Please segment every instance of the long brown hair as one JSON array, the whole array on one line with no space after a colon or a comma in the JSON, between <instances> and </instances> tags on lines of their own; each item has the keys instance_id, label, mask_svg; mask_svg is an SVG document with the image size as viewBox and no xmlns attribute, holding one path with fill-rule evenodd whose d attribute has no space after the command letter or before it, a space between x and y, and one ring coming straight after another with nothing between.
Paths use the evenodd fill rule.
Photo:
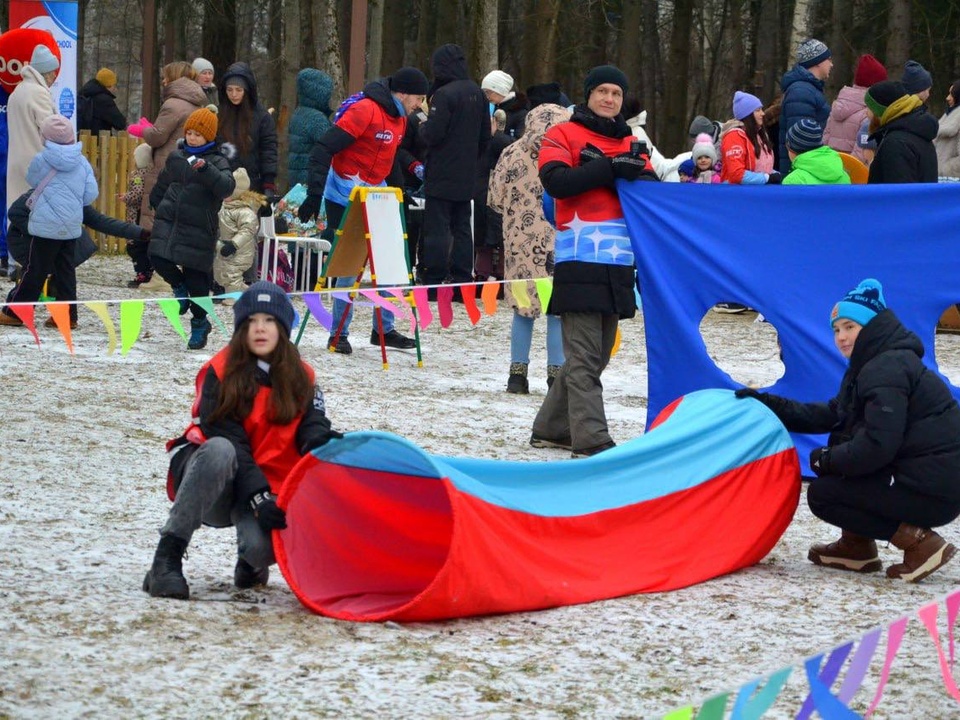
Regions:
<instances>
[{"instance_id":1,"label":"long brown hair","mask_svg":"<svg viewBox=\"0 0 960 720\"><path fill-rule=\"evenodd\" d=\"M746 134L748 138L754 146L755 153L755 157L759 158L761 153L761 146L769 152L772 152L772 147L769 136L765 127L758 124L752 113L742 120Z\"/></svg>"},{"instance_id":2,"label":"long brown hair","mask_svg":"<svg viewBox=\"0 0 960 720\"><path fill-rule=\"evenodd\" d=\"M228 99L220 104L219 112L220 140L231 143L236 147L241 158L249 153L251 141L251 129L254 108L250 98L250 92L247 88L240 103L236 106Z\"/></svg>"},{"instance_id":3,"label":"long brown hair","mask_svg":"<svg viewBox=\"0 0 960 720\"><path fill-rule=\"evenodd\" d=\"M288 424L306 409L314 394L314 390L297 348L289 339L284 329L278 325L279 341L269 359L271 391L268 420L277 425ZM247 345L247 337L249 330L249 320L245 320L234 333L228 345L229 351L221 386L218 405L209 418L211 422L223 419L235 420L241 422L250 414L259 386L256 380L257 356L250 352Z\"/></svg>"}]
</instances>

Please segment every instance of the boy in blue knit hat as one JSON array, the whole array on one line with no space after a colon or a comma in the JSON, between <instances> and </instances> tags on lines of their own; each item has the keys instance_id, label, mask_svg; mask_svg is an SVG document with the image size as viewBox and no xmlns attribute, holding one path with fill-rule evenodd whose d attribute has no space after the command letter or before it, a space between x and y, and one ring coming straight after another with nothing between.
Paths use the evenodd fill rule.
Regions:
<instances>
[{"instance_id":1,"label":"boy in blue knit hat","mask_svg":"<svg viewBox=\"0 0 960 720\"><path fill-rule=\"evenodd\" d=\"M811 451L810 466L816 476L810 483L806 497L813 515L842 529L839 540L812 545L807 556L816 565L857 572L875 572L883 568L875 539L887 541L904 552L902 562L887 567L886 576L910 582L918 582L949 562L957 549L930 528L950 524L960 515L960 408L944 381L921 362L924 351L921 341L887 308L880 282L866 278L835 305L830 316L836 347L850 361L836 396L827 402L804 403L747 388L736 391L737 397L754 397L769 407L792 433L830 433L827 445Z\"/></svg>"}]
</instances>

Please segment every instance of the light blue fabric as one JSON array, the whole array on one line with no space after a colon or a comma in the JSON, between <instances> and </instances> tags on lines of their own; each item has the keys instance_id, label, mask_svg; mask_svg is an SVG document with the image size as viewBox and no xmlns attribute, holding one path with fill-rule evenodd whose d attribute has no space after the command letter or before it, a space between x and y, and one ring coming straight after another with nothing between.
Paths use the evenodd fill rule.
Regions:
<instances>
[{"instance_id":1,"label":"light blue fabric","mask_svg":"<svg viewBox=\"0 0 960 720\"><path fill-rule=\"evenodd\" d=\"M81 233L84 206L92 203L98 195L98 187L92 168L82 154L80 143L60 145L47 140L43 150L34 157L27 170L26 179L29 185L35 189L53 168L57 172L41 193L37 195L28 223L28 229L31 235L48 239L71 240L79 238Z\"/></svg>"},{"instance_id":2,"label":"light blue fabric","mask_svg":"<svg viewBox=\"0 0 960 720\"><path fill-rule=\"evenodd\" d=\"M331 166L328 173L323 195L324 199L337 203L345 207L349 205L349 197L354 187L383 187L387 185L385 180L375 185L362 181L359 177L351 178L344 178L334 171Z\"/></svg>"},{"instance_id":3,"label":"light blue fabric","mask_svg":"<svg viewBox=\"0 0 960 720\"><path fill-rule=\"evenodd\" d=\"M332 310L333 322L331 329L331 335L335 333L342 315L346 312L346 316L341 332L341 337L348 337L353 313L353 304L335 297ZM384 334L391 332L394 328L394 314L381 308ZM335 279L334 286L340 288L348 288L353 286L356 281L356 277L340 277ZM372 321L373 330L379 331L376 313L374 309Z\"/></svg>"},{"instance_id":4,"label":"light blue fabric","mask_svg":"<svg viewBox=\"0 0 960 720\"><path fill-rule=\"evenodd\" d=\"M627 227L622 217L601 221L583 221L576 217L567 224L567 229L558 232L555 241L555 257L556 263L575 261L615 265L633 266L633 251L627 231Z\"/></svg>"},{"instance_id":5,"label":"light blue fabric","mask_svg":"<svg viewBox=\"0 0 960 720\"><path fill-rule=\"evenodd\" d=\"M352 432L313 451L315 458L341 465L391 473L450 480L457 489L491 504L543 517L573 517L632 505L697 487L722 474L793 448L790 437L774 414L761 403L736 399L729 390L708 390L686 396L666 422L642 436L593 457L576 461L526 462L437 456L428 454L404 438L381 432Z\"/></svg>"},{"instance_id":6,"label":"light blue fabric","mask_svg":"<svg viewBox=\"0 0 960 720\"><path fill-rule=\"evenodd\" d=\"M763 185L767 183L768 177L767 173L745 170L740 184L747 185Z\"/></svg>"},{"instance_id":7,"label":"light blue fabric","mask_svg":"<svg viewBox=\"0 0 960 720\"><path fill-rule=\"evenodd\" d=\"M535 322L533 318L523 316L515 312L512 323L510 347L511 357L511 363L519 363L530 364L529 356L532 343L532 336ZM547 329L547 365L563 365L565 359L562 344L562 328L559 316L551 315L546 315Z\"/></svg>"},{"instance_id":8,"label":"light blue fabric","mask_svg":"<svg viewBox=\"0 0 960 720\"><path fill-rule=\"evenodd\" d=\"M735 300L759 311L777 329L786 373L769 391L802 401L824 401L836 395L847 363L833 344L833 333L824 323L835 303L867 276L882 282L886 302L908 328L918 334L927 350L923 362L936 371L935 328L944 310L960 300L960 254L957 250L957 229L960 225L960 184L771 186L761 193L745 191L737 185L716 185L701 193L689 193L681 184L618 182L619 195L634 242L643 306L648 368L648 417L653 417L676 397L704 388L738 386L708 355L698 327L706 312L717 302ZM801 458L826 437L795 435Z\"/></svg>"}]
</instances>

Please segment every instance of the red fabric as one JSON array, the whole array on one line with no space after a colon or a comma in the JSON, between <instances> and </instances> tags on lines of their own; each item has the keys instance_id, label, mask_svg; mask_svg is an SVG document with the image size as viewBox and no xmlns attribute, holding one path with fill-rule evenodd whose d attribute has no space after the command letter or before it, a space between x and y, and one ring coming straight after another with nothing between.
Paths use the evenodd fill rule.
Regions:
<instances>
[{"instance_id":1,"label":"red fabric","mask_svg":"<svg viewBox=\"0 0 960 720\"><path fill-rule=\"evenodd\" d=\"M58 61L62 61L60 48L52 34L45 30L19 27L0 34L0 57L3 69L0 73L0 85L10 93L21 82L22 78L19 73L23 66L29 63L35 46L39 44L45 44ZM15 20L11 13L10 23L15 25Z\"/></svg>"},{"instance_id":2,"label":"red fabric","mask_svg":"<svg viewBox=\"0 0 960 720\"><path fill-rule=\"evenodd\" d=\"M696 488L630 506L574 517L543 517L492 505L459 491L449 481L354 469L304 456L284 485L278 504L286 509L288 528L275 534L275 548L280 568L295 594L310 610L339 619L365 621L420 621L548 608L644 592L659 592L681 588L755 564L771 550L791 521L798 502L800 486L798 457L792 448L707 481Z\"/></svg>"},{"instance_id":3,"label":"red fabric","mask_svg":"<svg viewBox=\"0 0 960 720\"><path fill-rule=\"evenodd\" d=\"M380 104L369 98L365 98L353 104L335 124L357 139L350 146L333 156L332 167L341 178L359 177L363 182L370 185L380 185L391 171L396 153L406 128L406 118L390 116Z\"/></svg>"},{"instance_id":4,"label":"red fabric","mask_svg":"<svg viewBox=\"0 0 960 720\"><path fill-rule=\"evenodd\" d=\"M560 162L573 168L580 165L580 152L589 143L610 157L629 151L633 136L622 138L613 138L595 133L578 123L564 122L549 129L545 135L541 147L538 167L542 168L549 162ZM558 228L565 229L576 214L581 221L600 221L623 217L623 213L615 187L599 187L569 198L555 198L555 219Z\"/></svg>"}]
</instances>

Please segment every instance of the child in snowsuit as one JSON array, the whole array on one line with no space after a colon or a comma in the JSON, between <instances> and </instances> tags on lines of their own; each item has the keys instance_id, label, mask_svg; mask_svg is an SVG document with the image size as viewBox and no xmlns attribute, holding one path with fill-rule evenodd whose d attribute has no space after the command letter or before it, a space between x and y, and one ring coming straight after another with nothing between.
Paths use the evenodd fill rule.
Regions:
<instances>
[{"instance_id":1,"label":"child in snowsuit","mask_svg":"<svg viewBox=\"0 0 960 720\"><path fill-rule=\"evenodd\" d=\"M295 311L283 290L273 283L258 281L247 289L233 307L235 328L229 344L202 366L196 378L196 395L191 412L192 421L182 436L166 444L171 457L168 478L168 494L173 502L150 569L143 582L143 590L155 597L189 599L189 588L182 571L182 559L194 532L203 524L215 527L236 526L238 553L233 582L241 589L266 584L275 559L271 531L286 528L285 514L275 500L288 473L304 454L342 435L332 429L313 369L302 360L296 346L289 339Z\"/></svg>"},{"instance_id":2,"label":"child in snowsuit","mask_svg":"<svg viewBox=\"0 0 960 720\"><path fill-rule=\"evenodd\" d=\"M126 204L126 221L135 224L139 224L141 207L144 185L144 176L153 164L153 150L147 143L142 143L134 149L134 156L135 168L129 174L127 192L120 195L120 200ZM150 261L148 252L149 242L149 232L145 241L128 241L126 245L126 252L133 262L135 278L127 283L128 288L138 288L141 284L148 283L153 275L153 267Z\"/></svg>"},{"instance_id":3,"label":"child in snowsuit","mask_svg":"<svg viewBox=\"0 0 960 720\"><path fill-rule=\"evenodd\" d=\"M816 448L810 455L810 467L817 476L806 491L810 508L815 516L842 529L840 540L811 546L807 557L817 565L858 572L876 572L882 568L875 539L885 540L904 551L903 562L887 567L886 576L917 583L944 565L956 554L956 548L930 528L948 524L960 516L960 408L944 381L921 362L924 350L920 339L886 308L880 282L867 278L835 305L830 318L836 346L850 362L836 397L824 403L804 403L745 388L736 391L737 397L754 397L767 405L792 433L830 433L827 447Z\"/></svg>"},{"instance_id":4,"label":"child in snowsuit","mask_svg":"<svg viewBox=\"0 0 960 720\"><path fill-rule=\"evenodd\" d=\"M247 287L243 280L244 273L254 262L257 245L257 236L260 226L258 209L266 205L266 197L250 189L250 180L246 170L241 167L234 171L233 175L236 185L234 192L223 204L219 213L220 239L217 246L218 252L214 260L214 281L224 288L224 293L241 292ZM235 302L232 298L225 298L222 303L228 307Z\"/></svg>"},{"instance_id":5,"label":"child in snowsuit","mask_svg":"<svg viewBox=\"0 0 960 720\"><path fill-rule=\"evenodd\" d=\"M29 245L24 253L18 252L17 258L23 268L23 278L7 300L13 303L34 303L38 301L47 277L55 274L57 283L57 300L77 301L75 246L81 235L84 206L93 202L98 194L98 187L92 167L83 155L71 122L62 115L51 115L40 124L45 148L33 158L27 170L26 181L34 189L29 201L30 213L28 224ZM24 324L7 306L0 313L0 325L19 326ZM69 308L71 327L77 326L77 307L72 301Z\"/></svg>"},{"instance_id":6,"label":"child in snowsuit","mask_svg":"<svg viewBox=\"0 0 960 720\"><path fill-rule=\"evenodd\" d=\"M180 314L192 310L191 327L188 349L204 348L212 326L203 307L188 301L190 297L209 296L218 229L218 214L222 201L232 194L235 184L227 156L235 151L231 145L225 144L222 149L216 142L217 116L206 108L199 108L189 116L184 125L184 139L169 156L150 195L149 202L155 213L149 252L154 268L172 288L174 296L180 299Z\"/></svg>"}]
</instances>

